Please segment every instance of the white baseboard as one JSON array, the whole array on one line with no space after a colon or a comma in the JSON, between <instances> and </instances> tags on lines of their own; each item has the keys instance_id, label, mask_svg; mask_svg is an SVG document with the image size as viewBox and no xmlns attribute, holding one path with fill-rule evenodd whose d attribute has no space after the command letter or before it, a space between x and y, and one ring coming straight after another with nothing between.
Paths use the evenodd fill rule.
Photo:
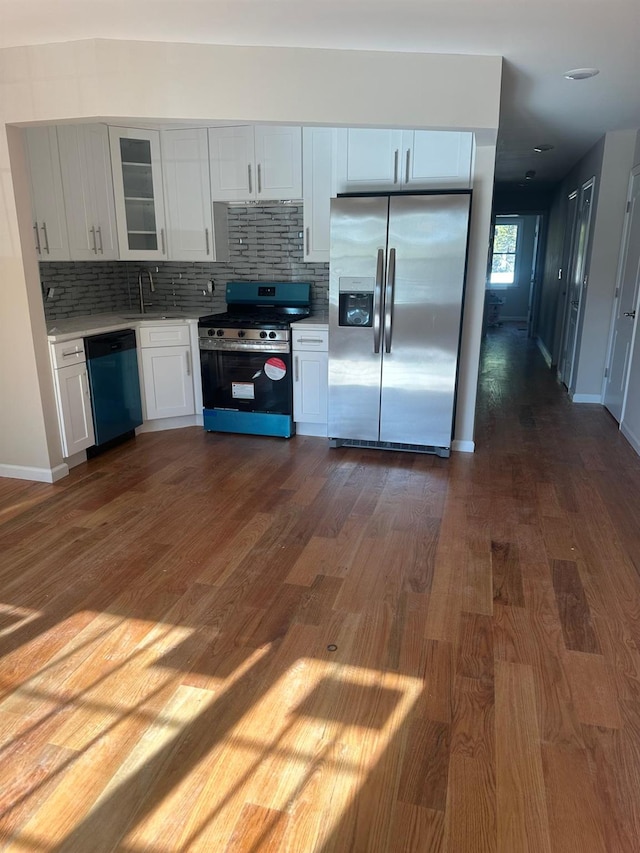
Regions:
<instances>
[{"instance_id":1,"label":"white baseboard","mask_svg":"<svg viewBox=\"0 0 640 853\"><path fill-rule=\"evenodd\" d=\"M69 469L71 469L82 463L87 461L87 456L86 451L82 450L77 453L72 455L71 457L67 457L65 461Z\"/></svg>"},{"instance_id":2,"label":"white baseboard","mask_svg":"<svg viewBox=\"0 0 640 853\"><path fill-rule=\"evenodd\" d=\"M580 394L572 393L571 398L573 403L600 404L602 404L602 394Z\"/></svg>"},{"instance_id":3,"label":"white baseboard","mask_svg":"<svg viewBox=\"0 0 640 853\"><path fill-rule=\"evenodd\" d=\"M541 338L537 336L536 341L537 345L548 367L551 368L552 366L552 357L550 353Z\"/></svg>"},{"instance_id":4,"label":"white baseboard","mask_svg":"<svg viewBox=\"0 0 640 853\"><path fill-rule=\"evenodd\" d=\"M157 419L145 421L142 425L136 429L136 434L195 426L203 426L203 417L201 413L200 415L191 415Z\"/></svg>"},{"instance_id":5,"label":"white baseboard","mask_svg":"<svg viewBox=\"0 0 640 853\"><path fill-rule=\"evenodd\" d=\"M637 454L640 455L640 440L628 426L621 422L620 427L620 431L631 445Z\"/></svg>"},{"instance_id":6,"label":"white baseboard","mask_svg":"<svg viewBox=\"0 0 640 853\"><path fill-rule=\"evenodd\" d=\"M0 477L37 481L37 482L54 483L61 479L69 474L69 467L65 462L53 468L42 468L26 466L20 466L5 464L0 464Z\"/></svg>"},{"instance_id":7,"label":"white baseboard","mask_svg":"<svg viewBox=\"0 0 640 853\"><path fill-rule=\"evenodd\" d=\"M296 434L306 436L322 437L326 438L328 434L327 428L327 424L320 424L296 422L295 426L296 428Z\"/></svg>"},{"instance_id":8,"label":"white baseboard","mask_svg":"<svg viewBox=\"0 0 640 853\"><path fill-rule=\"evenodd\" d=\"M453 440L451 449L454 451L461 452L473 453L475 450L475 442L466 440Z\"/></svg>"}]
</instances>

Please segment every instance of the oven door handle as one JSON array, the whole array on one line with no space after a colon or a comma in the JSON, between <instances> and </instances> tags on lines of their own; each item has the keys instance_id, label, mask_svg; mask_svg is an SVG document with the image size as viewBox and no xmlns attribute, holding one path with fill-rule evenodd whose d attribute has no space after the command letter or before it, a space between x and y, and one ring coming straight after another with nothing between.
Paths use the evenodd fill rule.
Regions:
<instances>
[{"instance_id":1,"label":"oven door handle","mask_svg":"<svg viewBox=\"0 0 640 853\"><path fill-rule=\"evenodd\" d=\"M200 350L204 352L210 352L214 351L231 353L236 352L261 353L266 355L275 354L290 353L290 343L285 341L281 342L241 341L200 338Z\"/></svg>"}]
</instances>

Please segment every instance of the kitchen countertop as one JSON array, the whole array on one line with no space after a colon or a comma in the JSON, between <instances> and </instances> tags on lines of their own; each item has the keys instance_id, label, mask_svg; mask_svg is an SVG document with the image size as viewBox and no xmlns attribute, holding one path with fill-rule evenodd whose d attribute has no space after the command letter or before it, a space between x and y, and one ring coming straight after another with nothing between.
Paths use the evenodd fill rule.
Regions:
<instances>
[{"instance_id":1,"label":"kitchen countertop","mask_svg":"<svg viewBox=\"0 0 640 853\"><path fill-rule=\"evenodd\" d=\"M294 329L304 326L306 330L319 331L324 331L328 330L328 312L319 312L301 320L296 321L293 325Z\"/></svg>"},{"instance_id":2,"label":"kitchen countertop","mask_svg":"<svg viewBox=\"0 0 640 853\"><path fill-rule=\"evenodd\" d=\"M132 328L169 323L185 323L199 319L200 314L173 311L162 313L137 314L132 312L86 315L61 320L51 321L47 327L47 334L49 342L61 342L77 337L84 337L88 335L99 334L125 328Z\"/></svg>"}]
</instances>

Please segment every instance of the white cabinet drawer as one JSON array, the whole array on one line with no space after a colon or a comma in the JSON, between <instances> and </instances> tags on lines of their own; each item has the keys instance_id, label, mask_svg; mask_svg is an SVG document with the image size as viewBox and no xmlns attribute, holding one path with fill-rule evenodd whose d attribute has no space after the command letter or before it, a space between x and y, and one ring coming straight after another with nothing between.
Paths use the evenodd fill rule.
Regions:
<instances>
[{"instance_id":1,"label":"white cabinet drawer","mask_svg":"<svg viewBox=\"0 0 640 853\"><path fill-rule=\"evenodd\" d=\"M51 358L54 369L56 369L78 363L82 363L86 361L84 342L82 338L67 341L55 343L51 345Z\"/></svg>"},{"instance_id":2,"label":"white cabinet drawer","mask_svg":"<svg viewBox=\"0 0 640 853\"><path fill-rule=\"evenodd\" d=\"M317 351L328 351L328 330L318 331L299 329L294 328L292 341L294 350Z\"/></svg>"},{"instance_id":3,"label":"white cabinet drawer","mask_svg":"<svg viewBox=\"0 0 640 853\"><path fill-rule=\"evenodd\" d=\"M188 324L173 325L167 324L168 325L148 326L140 326L139 331L140 346L143 348L149 347L170 346L179 346L190 345L190 337Z\"/></svg>"}]
</instances>

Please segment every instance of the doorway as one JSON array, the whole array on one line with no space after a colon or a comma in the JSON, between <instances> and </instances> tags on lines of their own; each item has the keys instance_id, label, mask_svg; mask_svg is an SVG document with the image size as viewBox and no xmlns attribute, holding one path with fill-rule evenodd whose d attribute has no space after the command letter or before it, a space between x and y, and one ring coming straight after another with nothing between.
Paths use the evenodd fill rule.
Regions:
<instances>
[{"instance_id":1,"label":"doorway","mask_svg":"<svg viewBox=\"0 0 640 853\"><path fill-rule=\"evenodd\" d=\"M633 342L637 326L637 313L640 282L640 166L632 171L629 190L625 226L616 292L612 325L610 355L606 375L604 397L604 405L619 423L622 419Z\"/></svg>"},{"instance_id":2,"label":"doorway","mask_svg":"<svg viewBox=\"0 0 640 853\"><path fill-rule=\"evenodd\" d=\"M491 262L487 283L486 317L488 326L510 322L521 324L531 336L534 323L538 272L541 244L540 238L542 219L540 214L526 213L522 214L496 215L493 220Z\"/></svg>"},{"instance_id":3,"label":"doorway","mask_svg":"<svg viewBox=\"0 0 640 853\"><path fill-rule=\"evenodd\" d=\"M563 329L558 368L558 376L569 391L574 387L578 357L578 334L583 305L583 297L587 282L585 271L590 239L592 200L595 178L592 178L582 186L579 197L576 191L569 196L569 226L566 233L564 256L567 260L568 277L563 310ZM577 208L574 206L577 198Z\"/></svg>"}]
</instances>

